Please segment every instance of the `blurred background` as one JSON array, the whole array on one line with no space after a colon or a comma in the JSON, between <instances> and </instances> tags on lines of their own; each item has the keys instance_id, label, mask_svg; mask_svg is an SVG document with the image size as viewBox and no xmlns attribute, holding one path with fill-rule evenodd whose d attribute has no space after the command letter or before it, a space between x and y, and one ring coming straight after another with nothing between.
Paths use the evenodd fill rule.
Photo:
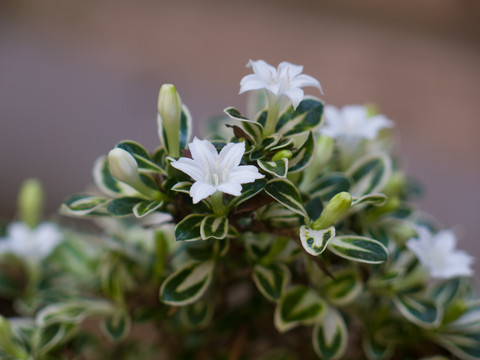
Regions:
<instances>
[{"instance_id":1,"label":"blurred background","mask_svg":"<svg viewBox=\"0 0 480 360\"><path fill-rule=\"evenodd\" d=\"M263 59L275 65L284 60L303 65L306 73L319 79L323 87L325 102L339 106L352 103L376 102L381 111L396 122L398 154L409 174L424 184L427 192L419 207L435 215L446 227L453 227L461 239L460 246L477 256L476 271L480 272L480 236L478 232L480 195L480 2L476 0L408 0L393 2L378 0L303 0L229 1L223 0L127 1L1 0L0 8L0 217L14 219L17 190L22 180L35 175L45 184L48 197L48 210L53 213L67 195L84 190L92 182L91 169L96 158L108 152L116 142L127 138L138 141L152 150L158 146L155 117L158 90L162 83L173 82L194 116L197 134L201 134L202 122L229 106L245 109L246 95L238 95L240 78L250 72L244 67L249 59Z\"/></svg>"}]
</instances>

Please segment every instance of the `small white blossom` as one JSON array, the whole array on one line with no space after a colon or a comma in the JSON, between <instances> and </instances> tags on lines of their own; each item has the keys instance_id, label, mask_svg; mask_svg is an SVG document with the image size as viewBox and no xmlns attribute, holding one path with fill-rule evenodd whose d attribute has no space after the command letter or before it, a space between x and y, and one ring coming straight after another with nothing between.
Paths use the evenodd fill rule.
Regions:
<instances>
[{"instance_id":1,"label":"small white blossom","mask_svg":"<svg viewBox=\"0 0 480 360\"><path fill-rule=\"evenodd\" d=\"M171 163L171 165L192 177L195 181L190 190L190 194L193 199L194 204L218 191L232 195L237 196L241 195L241 184L253 182L257 179L265 177L260 174L255 166L251 165L240 165L241 160L245 151L245 146L244 142L238 143L228 143L218 154L213 144L206 140L200 140L196 138L189 145L189 149L193 159L183 157L178 160Z\"/></svg>"},{"instance_id":2,"label":"small white blossom","mask_svg":"<svg viewBox=\"0 0 480 360\"><path fill-rule=\"evenodd\" d=\"M35 263L47 257L55 248L60 242L62 238L61 232L55 224L47 222L43 223L32 229L24 223L18 222L10 224L7 228L7 236L3 238L0 238L0 254L5 253L14 254L27 261Z\"/></svg>"},{"instance_id":3,"label":"small white blossom","mask_svg":"<svg viewBox=\"0 0 480 360\"><path fill-rule=\"evenodd\" d=\"M384 128L392 127L394 123L382 115L376 115L369 117L366 106L356 105L349 105L339 109L331 105L326 105L324 114L325 124L320 130L320 132L333 138L338 138L353 141L364 139L373 140L377 137L379 131Z\"/></svg>"},{"instance_id":4,"label":"small white blossom","mask_svg":"<svg viewBox=\"0 0 480 360\"><path fill-rule=\"evenodd\" d=\"M278 98L285 96L290 99L295 110L303 99L304 93L301 88L308 86L316 87L321 91L321 85L316 79L308 75L302 74L303 66L295 65L288 62L281 62L276 69L272 66L262 60L255 61L251 60L246 65L252 67L254 74L250 74L243 77L240 83L240 93L253 90L265 89Z\"/></svg>"},{"instance_id":5,"label":"small white blossom","mask_svg":"<svg viewBox=\"0 0 480 360\"><path fill-rule=\"evenodd\" d=\"M427 268L430 274L434 278L439 278L446 279L461 276L468 276L474 274L471 266L474 260L473 257L464 251L455 249L457 240L453 232L449 230L443 230L434 235L426 227L417 227L418 238L412 238L407 241L406 245L417 257L422 265Z\"/></svg>"}]
</instances>

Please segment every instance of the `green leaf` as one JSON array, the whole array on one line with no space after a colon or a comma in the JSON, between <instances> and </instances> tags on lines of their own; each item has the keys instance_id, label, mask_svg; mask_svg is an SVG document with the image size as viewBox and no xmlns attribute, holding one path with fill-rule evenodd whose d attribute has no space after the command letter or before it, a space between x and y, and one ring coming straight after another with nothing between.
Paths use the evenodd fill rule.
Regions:
<instances>
[{"instance_id":1,"label":"green leaf","mask_svg":"<svg viewBox=\"0 0 480 360\"><path fill-rule=\"evenodd\" d=\"M317 256L323 252L327 246L330 240L334 238L335 234L335 228L336 227L332 226L327 229L321 230L314 230L302 225L300 228L300 238L302 245L306 252L314 256Z\"/></svg>"},{"instance_id":2,"label":"green leaf","mask_svg":"<svg viewBox=\"0 0 480 360\"><path fill-rule=\"evenodd\" d=\"M181 307L180 312L180 317L182 322L187 328L194 329L203 329L209 325L213 316L214 308L212 301L199 300L194 303L193 304Z\"/></svg>"},{"instance_id":3,"label":"green leaf","mask_svg":"<svg viewBox=\"0 0 480 360\"><path fill-rule=\"evenodd\" d=\"M393 296L393 300L394 304L404 317L411 322L421 327L428 328L437 327L440 323L442 315L441 309L437 306L435 302L429 299L424 299L414 295L405 294Z\"/></svg>"},{"instance_id":4,"label":"green leaf","mask_svg":"<svg viewBox=\"0 0 480 360\"><path fill-rule=\"evenodd\" d=\"M462 315L452 322L447 325L448 331L455 333L467 333L469 332L480 333L480 299L475 299L477 300L470 301L465 304L465 309Z\"/></svg>"},{"instance_id":5,"label":"green leaf","mask_svg":"<svg viewBox=\"0 0 480 360\"><path fill-rule=\"evenodd\" d=\"M435 338L435 342L442 346L461 359L470 360L476 360L480 359L480 331L475 333L465 334L456 334L440 335Z\"/></svg>"},{"instance_id":6,"label":"green leaf","mask_svg":"<svg viewBox=\"0 0 480 360\"><path fill-rule=\"evenodd\" d=\"M70 339L76 329L76 325L55 323L51 325L46 326L40 329L40 333L38 346L40 355L45 355L53 349L63 343Z\"/></svg>"},{"instance_id":7,"label":"green leaf","mask_svg":"<svg viewBox=\"0 0 480 360\"><path fill-rule=\"evenodd\" d=\"M127 337L130 332L131 326L131 321L130 317L128 313L124 311L118 311L112 315L107 317L103 320L101 328L106 336L115 342L121 342Z\"/></svg>"},{"instance_id":8,"label":"green leaf","mask_svg":"<svg viewBox=\"0 0 480 360\"><path fill-rule=\"evenodd\" d=\"M351 178L342 173L329 173L318 178L314 181L310 188L310 192L313 196L317 196L321 198L325 201L329 201L332 197L341 192L349 192L351 185Z\"/></svg>"},{"instance_id":9,"label":"green leaf","mask_svg":"<svg viewBox=\"0 0 480 360\"><path fill-rule=\"evenodd\" d=\"M117 148L120 148L130 153L135 159L137 163L139 170L142 170L152 172L162 173L163 175L167 175L166 171L156 164L152 159L150 155L146 149L140 144L136 142L130 140L126 140L121 142L116 145Z\"/></svg>"},{"instance_id":10,"label":"green leaf","mask_svg":"<svg viewBox=\"0 0 480 360\"><path fill-rule=\"evenodd\" d=\"M312 133L310 131L307 139L298 150L294 152L292 158L289 162L289 172L294 173L303 170L311 161L315 152L315 141Z\"/></svg>"},{"instance_id":11,"label":"green leaf","mask_svg":"<svg viewBox=\"0 0 480 360\"><path fill-rule=\"evenodd\" d=\"M378 337L379 336L372 335L368 336L365 336L362 343L364 351L367 356L369 360L381 360L390 358L393 352L393 347L389 344L379 340Z\"/></svg>"},{"instance_id":12,"label":"green leaf","mask_svg":"<svg viewBox=\"0 0 480 360\"><path fill-rule=\"evenodd\" d=\"M257 289L269 300L275 302L280 299L285 288L289 282L291 277L289 269L283 264L279 263L276 263L266 267L259 264L255 265L252 276Z\"/></svg>"},{"instance_id":13,"label":"green leaf","mask_svg":"<svg viewBox=\"0 0 480 360\"><path fill-rule=\"evenodd\" d=\"M104 315L112 313L113 309L113 305L109 302L102 300L76 300L73 301L48 305L39 312L36 317L36 322L39 326L44 327L57 323L70 324L78 324L84 321L87 316L98 315Z\"/></svg>"},{"instance_id":14,"label":"green leaf","mask_svg":"<svg viewBox=\"0 0 480 360\"><path fill-rule=\"evenodd\" d=\"M361 197L365 195L379 192L384 188L390 177L392 172L392 166L390 157L384 154L368 156L357 160L347 171L347 175L351 177L353 181L353 185L350 191L354 197Z\"/></svg>"},{"instance_id":15,"label":"green leaf","mask_svg":"<svg viewBox=\"0 0 480 360\"><path fill-rule=\"evenodd\" d=\"M323 109L323 105L319 100L312 97L305 97L303 101L301 101L297 108L294 111L292 106L288 107L284 113L282 113L277 124L275 132L283 134L285 136L290 136L305 133L319 126L322 119Z\"/></svg>"},{"instance_id":16,"label":"green leaf","mask_svg":"<svg viewBox=\"0 0 480 360\"><path fill-rule=\"evenodd\" d=\"M284 178L286 177L288 169L288 159L284 158L281 159L276 161L269 161L257 160L257 162L258 166L266 172L273 175L277 177Z\"/></svg>"},{"instance_id":17,"label":"green leaf","mask_svg":"<svg viewBox=\"0 0 480 360\"><path fill-rule=\"evenodd\" d=\"M385 204L387 200L387 196L381 193L374 193L376 194L371 194L365 195L359 198L354 198L352 202L352 207L360 205L369 204L367 205L381 206L385 205Z\"/></svg>"},{"instance_id":18,"label":"green leaf","mask_svg":"<svg viewBox=\"0 0 480 360\"><path fill-rule=\"evenodd\" d=\"M346 259L365 263L376 264L384 262L388 258L388 253L386 248L383 244L376 240L366 237L350 235L344 236L336 236L328 245L328 249L337 255Z\"/></svg>"},{"instance_id":19,"label":"green leaf","mask_svg":"<svg viewBox=\"0 0 480 360\"><path fill-rule=\"evenodd\" d=\"M458 295L461 288L461 282L459 278L455 278L447 281L442 282L438 284L434 285L430 292L432 296L437 302L445 307L446 306L451 303L454 298Z\"/></svg>"},{"instance_id":20,"label":"green leaf","mask_svg":"<svg viewBox=\"0 0 480 360\"><path fill-rule=\"evenodd\" d=\"M101 208L105 206L109 200L109 199L93 195L78 194L70 197L62 204L61 211L67 215L82 216L97 212Z\"/></svg>"},{"instance_id":21,"label":"green leaf","mask_svg":"<svg viewBox=\"0 0 480 360\"><path fill-rule=\"evenodd\" d=\"M183 193L190 194L190 189L192 185L192 182L186 181L182 181L184 182L179 182L172 187L171 190L174 191Z\"/></svg>"},{"instance_id":22,"label":"green leaf","mask_svg":"<svg viewBox=\"0 0 480 360\"><path fill-rule=\"evenodd\" d=\"M167 304L177 306L182 306L194 303L197 300L202 296L210 284L211 283L214 267L214 262L211 260L204 262L195 262L186 264L165 279L160 289L160 299Z\"/></svg>"},{"instance_id":23,"label":"green leaf","mask_svg":"<svg viewBox=\"0 0 480 360\"><path fill-rule=\"evenodd\" d=\"M251 135L252 135L255 140L261 139L261 137L263 126L258 121L250 120L242 115L241 115L240 111L232 107L229 107L223 110L231 119L242 121L244 129Z\"/></svg>"},{"instance_id":24,"label":"green leaf","mask_svg":"<svg viewBox=\"0 0 480 360\"><path fill-rule=\"evenodd\" d=\"M200 233L202 240L206 240L210 238L221 239L225 239L227 235L228 231L228 219L225 217L218 217L213 215L209 215L204 217L201 223L200 229Z\"/></svg>"},{"instance_id":25,"label":"green leaf","mask_svg":"<svg viewBox=\"0 0 480 360\"><path fill-rule=\"evenodd\" d=\"M327 305L323 299L313 290L303 285L298 285L287 290L282 296L275 310L274 323L277 329L283 333L301 324L304 325L311 325L321 318L325 312Z\"/></svg>"},{"instance_id":26,"label":"green leaf","mask_svg":"<svg viewBox=\"0 0 480 360\"><path fill-rule=\"evenodd\" d=\"M314 350L318 357L322 359L333 360L343 358L347 347L348 339L348 331L345 322L339 312L333 308L329 307L321 321L317 322L314 327L312 337Z\"/></svg>"},{"instance_id":27,"label":"green leaf","mask_svg":"<svg viewBox=\"0 0 480 360\"><path fill-rule=\"evenodd\" d=\"M136 204L133 208L133 214L138 218L144 217L145 216L151 213L156 210L163 205L163 201L149 200L145 200Z\"/></svg>"},{"instance_id":28,"label":"green leaf","mask_svg":"<svg viewBox=\"0 0 480 360\"><path fill-rule=\"evenodd\" d=\"M180 149L184 149L188 146L187 145L191 138L192 134L193 123L191 114L190 113L188 108L183 104L182 105L182 110L180 122L180 135L179 137Z\"/></svg>"},{"instance_id":29,"label":"green leaf","mask_svg":"<svg viewBox=\"0 0 480 360\"><path fill-rule=\"evenodd\" d=\"M263 177L262 179L258 179L252 183L242 184L242 191L240 196L231 197L227 204L227 208L231 210L237 208L241 204L261 192L264 188L267 182Z\"/></svg>"},{"instance_id":30,"label":"green leaf","mask_svg":"<svg viewBox=\"0 0 480 360\"><path fill-rule=\"evenodd\" d=\"M289 209L302 216L307 218L307 214L302 204L302 200L299 192L293 183L287 179L278 178L269 181L265 187L265 192L279 202Z\"/></svg>"},{"instance_id":31,"label":"green leaf","mask_svg":"<svg viewBox=\"0 0 480 360\"><path fill-rule=\"evenodd\" d=\"M115 199L109 202L107 208L109 213L115 216L125 216L132 215L134 207L145 200L139 198L133 197L123 197L121 198Z\"/></svg>"},{"instance_id":32,"label":"green leaf","mask_svg":"<svg viewBox=\"0 0 480 360\"><path fill-rule=\"evenodd\" d=\"M202 214L190 214L178 223L175 228L175 236L177 241L193 241L202 239L201 232L201 226L202 222L206 215Z\"/></svg>"},{"instance_id":33,"label":"green leaf","mask_svg":"<svg viewBox=\"0 0 480 360\"><path fill-rule=\"evenodd\" d=\"M364 287L358 271L348 269L341 272L335 272L335 279L327 278L324 288L325 297L327 298L330 303L339 306L344 306L350 304L355 301L362 292Z\"/></svg>"}]
</instances>

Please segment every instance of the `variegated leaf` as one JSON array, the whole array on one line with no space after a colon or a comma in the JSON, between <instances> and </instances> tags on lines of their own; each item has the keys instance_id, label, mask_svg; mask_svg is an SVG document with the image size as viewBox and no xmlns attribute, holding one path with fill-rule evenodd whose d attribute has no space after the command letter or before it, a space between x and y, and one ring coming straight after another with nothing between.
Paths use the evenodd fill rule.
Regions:
<instances>
[{"instance_id":1,"label":"variegated leaf","mask_svg":"<svg viewBox=\"0 0 480 360\"><path fill-rule=\"evenodd\" d=\"M393 297L394 304L404 317L411 322L421 327L428 328L433 328L439 325L443 314L441 310L435 302L429 299L425 299L414 295L406 294L398 295Z\"/></svg>"},{"instance_id":2,"label":"variegated leaf","mask_svg":"<svg viewBox=\"0 0 480 360\"><path fill-rule=\"evenodd\" d=\"M182 324L188 328L193 329L200 329L204 328L209 325L213 316L214 309L214 305L212 301L206 301L201 299L190 305L185 306L181 307L180 312L180 317Z\"/></svg>"},{"instance_id":3,"label":"variegated leaf","mask_svg":"<svg viewBox=\"0 0 480 360\"><path fill-rule=\"evenodd\" d=\"M227 236L229 223L227 217L218 217L213 215L209 215L204 217L201 223L200 228L200 233L202 240L206 240L210 238L221 239L225 239Z\"/></svg>"},{"instance_id":4,"label":"variegated leaf","mask_svg":"<svg viewBox=\"0 0 480 360\"><path fill-rule=\"evenodd\" d=\"M347 174L354 181L350 191L353 196L359 198L365 195L380 192L384 187L390 178L392 171L392 166L390 157L381 153L380 155L367 156L358 160L348 169Z\"/></svg>"},{"instance_id":5,"label":"variegated leaf","mask_svg":"<svg viewBox=\"0 0 480 360\"><path fill-rule=\"evenodd\" d=\"M144 200L136 204L133 208L133 214L138 218L140 218L150 214L156 210L163 205L163 201L158 201L154 200L152 201L148 200Z\"/></svg>"},{"instance_id":6,"label":"variegated leaf","mask_svg":"<svg viewBox=\"0 0 480 360\"><path fill-rule=\"evenodd\" d=\"M318 99L311 97L306 97L300 103L294 111L292 106L288 107L280 116L275 132L281 134L286 137L305 133L319 126L321 123L323 111L323 104Z\"/></svg>"},{"instance_id":7,"label":"variegated leaf","mask_svg":"<svg viewBox=\"0 0 480 360\"><path fill-rule=\"evenodd\" d=\"M314 256L317 256L323 252L326 248L329 242L335 235L335 228L332 226L327 229L321 230L315 230L311 229L304 225L300 226L300 239L303 247L306 252Z\"/></svg>"},{"instance_id":8,"label":"variegated leaf","mask_svg":"<svg viewBox=\"0 0 480 360\"><path fill-rule=\"evenodd\" d=\"M444 334L436 336L434 339L437 343L448 350L456 356L461 359L470 360L480 360L480 332L474 332L476 333L460 334L452 334L444 335Z\"/></svg>"},{"instance_id":9,"label":"variegated leaf","mask_svg":"<svg viewBox=\"0 0 480 360\"><path fill-rule=\"evenodd\" d=\"M338 306L344 306L354 302L361 293L364 288L359 272L354 270L346 270L342 272L335 272L335 279L327 278L324 288L325 295L329 302Z\"/></svg>"},{"instance_id":10,"label":"variegated leaf","mask_svg":"<svg viewBox=\"0 0 480 360\"><path fill-rule=\"evenodd\" d=\"M307 215L302 203L301 195L293 183L287 179L278 178L269 181L265 187L265 192L279 202L289 209L302 216L306 217Z\"/></svg>"},{"instance_id":11,"label":"variegated leaf","mask_svg":"<svg viewBox=\"0 0 480 360\"><path fill-rule=\"evenodd\" d=\"M252 183L242 184L242 190L241 195L233 197L228 201L227 205L228 209L232 210L236 208L241 204L258 194L263 190L268 180L261 178L263 179L258 179Z\"/></svg>"},{"instance_id":12,"label":"variegated leaf","mask_svg":"<svg viewBox=\"0 0 480 360\"><path fill-rule=\"evenodd\" d=\"M314 181L310 188L310 193L321 198L325 201L329 201L332 197L341 192L349 192L351 185L351 178L342 173L328 173Z\"/></svg>"},{"instance_id":13,"label":"variegated leaf","mask_svg":"<svg viewBox=\"0 0 480 360\"><path fill-rule=\"evenodd\" d=\"M257 160L257 163L260 168L266 172L273 175L277 177L284 178L286 177L288 169L288 159L284 158L281 159L276 161L269 161Z\"/></svg>"},{"instance_id":14,"label":"variegated leaf","mask_svg":"<svg viewBox=\"0 0 480 360\"><path fill-rule=\"evenodd\" d=\"M131 327L131 319L129 314L125 311L118 311L112 315L108 316L102 321L101 328L106 336L115 342L121 342L129 335Z\"/></svg>"},{"instance_id":15,"label":"variegated leaf","mask_svg":"<svg viewBox=\"0 0 480 360\"><path fill-rule=\"evenodd\" d=\"M280 299L285 288L288 284L291 276L288 268L284 264L276 263L269 266L263 266L259 264L255 265L253 272L253 279L259 291L269 300L275 302Z\"/></svg>"},{"instance_id":16,"label":"variegated leaf","mask_svg":"<svg viewBox=\"0 0 480 360\"><path fill-rule=\"evenodd\" d=\"M283 333L299 325L310 325L321 319L327 307L326 303L317 293L317 292L303 285L298 285L287 290L282 296L276 307L274 318L274 323L277 329Z\"/></svg>"},{"instance_id":17,"label":"variegated leaf","mask_svg":"<svg viewBox=\"0 0 480 360\"><path fill-rule=\"evenodd\" d=\"M160 299L167 304L177 306L183 306L194 303L197 300L203 295L210 284L212 279L214 267L214 262L211 260L203 262L195 262L186 264L165 279L160 288Z\"/></svg>"},{"instance_id":18,"label":"variegated leaf","mask_svg":"<svg viewBox=\"0 0 480 360\"><path fill-rule=\"evenodd\" d=\"M329 307L326 312L321 321L317 322L314 327L312 337L314 350L321 359L334 360L343 358L348 344L348 333L347 328L342 316L336 309Z\"/></svg>"},{"instance_id":19,"label":"variegated leaf","mask_svg":"<svg viewBox=\"0 0 480 360\"><path fill-rule=\"evenodd\" d=\"M365 263L376 264L384 262L388 258L388 253L386 247L378 241L370 238L359 236L348 235L344 236L338 236L331 240L328 245L328 249L337 255L346 259Z\"/></svg>"},{"instance_id":20,"label":"variegated leaf","mask_svg":"<svg viewBox=\"0 0 480 360\"><path fill-rule=\"evenodd\" d=\"M137 162L139 170L141 171L156 172L164 174L162 175L167 175L165 170L163 169L154 162L151 157L147 150L140 144L136 142L130 140L126 140L121 142L116 145L117 148L120 148L130 153L134 157Z\"/></svg>"},{"instance_id":21,"label":"variegated leaf","mask_svg":"<svg viewBox=\"0 0 480 360\"><path fill-rule=\"evenodd\" d=\"M108 203L107 209L110 214L116 216L125 216L132 215L134 207L145 200L139 198L133 197L123 197L119 198L113 200Z\"/></svg>"},{"instance_id":22,"label":"variegated leaf","mask_svg":"<svg viewBox=\"0 0 480 360\"><path fill-rule=\"evenodd\" d=\"M183 219L176 225L175 230L175 236L177 241L193 241L202 239L201 232L201 226L203 219L208 215L200 214L190 214Z\"/></svg>"},{"instance_id":23,"label":"variegated leaf","mask_svg":"<svg viewBox=\"0 0 480 360\"><path fill-rule=\"evenodd\" d=\"M93 195L77 194L79 195L74 195L67 199L62 205L61 211L66 215L83 216L90 214L93 215L106 206L109 200L109 199Z\"/></svg>"},{"instance_id":24,"label":"variegated leaf","mask_svg":"<svg viewBox=\"0 0 480 360\"><path fill-rule=\"evenodd\" d=\"M387 200L387 196L381 193L377 193L373 194L369 194L358 198L354 198L352 202L352 207L360 205L368 205L381 206L385 205L385 204Z\"/></svg>"},{"instance_id":25,"label":"variegated leaf","mask_svg":"<svg viewBox=\"0 0 480 360\"><path fill-rule=\"evenodd\" d=\"M312 161L315 150L315 141L312 132L310 132L306 140L299 149L294 152L292 159L289 160L289 172L294 173L302 170Z\"/></svg>"}]
</instances>

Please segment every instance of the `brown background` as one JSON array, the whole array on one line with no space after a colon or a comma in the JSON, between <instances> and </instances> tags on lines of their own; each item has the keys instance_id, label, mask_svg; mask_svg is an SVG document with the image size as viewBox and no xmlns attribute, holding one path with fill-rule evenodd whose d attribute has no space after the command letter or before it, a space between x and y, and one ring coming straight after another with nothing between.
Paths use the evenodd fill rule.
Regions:
<instances>
[{"instance_id":1,"label":"brown background","mask_svg":"<svg viewBox=\"0 0 480 360\"><path fill-rule=\"evenodd\" d=\"M476 0L405 0L401 1L357 0L316 1L312 0L228 1L224 0L126 1L2 0L0 6L0 217L13 218L16 193L22 179L35 176L44 181L49 197L48 210L53 212L66 195L83 190L91 181L91 168L98 155L105 154L118 141L128 138L136 140L153 149L157 146L155 115L157 91L162 83L173 82L193 114L198 135L203 121L229 105L244 109L245 95L238 96L239 80L249 71L244 67L249 59L263 59L273 64L285 60L305 66L305 72L319 79L325 91L324 101L339 106L350 103L375 102L384 114L396 121L400 156L409 173L426 185L427 193L420 206L434 215L448 227L453 227L461 237L460 245L480 258L479 213L480 193L480 118L480 3Z\"/></svg>"}]
</instances>

